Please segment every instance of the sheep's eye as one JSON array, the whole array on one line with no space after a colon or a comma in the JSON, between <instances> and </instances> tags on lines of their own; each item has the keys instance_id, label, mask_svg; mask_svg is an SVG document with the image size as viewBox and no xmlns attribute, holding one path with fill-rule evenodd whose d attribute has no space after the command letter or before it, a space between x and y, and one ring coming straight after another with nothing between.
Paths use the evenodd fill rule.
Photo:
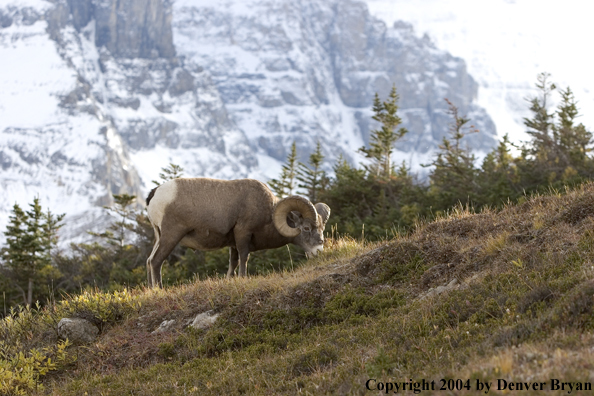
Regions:
<instances>
[{"instance_id":1,"label":"sheep's eye","mask_svg":"<svg viewBox=\"0 0 594 396\"><path fill-rule=\"evenodd\" d=\"M309 232L311 231L311 227L307 226L305 228L304 226L304 230L305 232Z\"/></svg>"}]
</instances>

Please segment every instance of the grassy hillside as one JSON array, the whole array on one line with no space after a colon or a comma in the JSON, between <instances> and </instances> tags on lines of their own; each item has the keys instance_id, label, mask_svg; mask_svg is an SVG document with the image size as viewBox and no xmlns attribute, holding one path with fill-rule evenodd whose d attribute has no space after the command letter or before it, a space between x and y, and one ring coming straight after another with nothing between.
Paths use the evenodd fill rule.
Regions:
<instances>
[{"instance_id":1,"label":"grassy hillside","mask_svg":"<svg viewBox=\"0 0 594 396\"><path fill-rule=\"evenodd\" d=\"M435 382L435 390L424 390L421 394L475 394L480 384L491 383L489 394L497 394L498 380L531 388L514 394L531 395L551 387L552 379L567 383L562 394L579 394L575 387L594 381L594 308L594 183L567 193L535 197L501 211L473 214L460 208L445 218L419 226L412 235L373 245L346 239L328 241L327 252L294 271L244 279L213 279L163 290L136 290L120 295L89 294L40 312L25 313L0 323L0 346L4 363L19 350L28 351L34 348L57 360L55 368L39 378L45 389L37 393L57 395L221 395L331 394L342 395L384 394L406 383L406 393L410 393L411 381ZM96 344L81 347L67 346L63 354L56 346L55 322L67 313L93 319L102 329ZM221 314L213 327L205 331L185 327L186 321L209 309ZM171 331L151 335L163 320L177 320Z\"/></svg>"}]
</instances>

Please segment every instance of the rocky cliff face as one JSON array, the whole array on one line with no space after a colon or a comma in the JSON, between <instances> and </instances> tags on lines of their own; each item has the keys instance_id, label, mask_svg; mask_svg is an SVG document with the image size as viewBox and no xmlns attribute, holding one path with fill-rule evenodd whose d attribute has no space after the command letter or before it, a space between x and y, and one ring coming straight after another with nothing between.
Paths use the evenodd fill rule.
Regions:
<instances>
[{"instance_id":1,"label":"rocky cliff face","mask_svg":"<svg viewBox=\"0 0 594 396\"><path fill-rule=\"evenodd\" d=\"M199 0L179 0L174 3L173 22L174 40L178 53L205 67L211 74L233 119L261 154L283 161L293 140L305 156L321 140L331 160L341 153L355 161L359 160L354 153L369 138L371 106L375 92L384 98L395 83L400 95L401 116L410 132L406 139L396 145L401 157L417 165L433 153L447 131L451 121L444 98L448 98L481 129L482 133L470 137L467 142L477 150L487 150L494 145L495 127L487 114L475 104L477 85L467 71L463 61L437 49L427 38L417 38L408 24L401 22L389 27L369 15L366 5L355 1L321 0L228 1L222 6Z\"/></svg>"},{"instance_id":2,"label":"rocky cliff face","mask_svg":"<svg viewBox=\"0 0 594 396\"><path fill-rule=\"evenodd\" d=\"M59 213L68 213L65 239L84 237L84 230L94 226L101 228L108 220L100 207L113 203L112 194L128 193L143 197L161 168L172 162L184 166L187 175L206 175L225 178L250 174L258 166L246 139L229 118L220 96L207 71L198 66L177 57L172 40L170 3L161 1L56 1L52 3L31 0L26 7L11 5L1 9L0 58L7 59L0 82L3 89L0 95L0 159L2 163L2 220L0 224L4 230L10 208L15 201L23 206L39 193L44 205Z\"/></svg>"},{"instance_id":3,"label":"rocky cliff face","mask_svg":"<svg viewBox=\"0 0 594 396\"><path fill-rule=\"evenodd\" d=\"M114 56L118 58L143 58L147 59L170 58L175 56L175 49L172 41L171 18L171 2L166 0L137 0L115 1L83 0L67 0L72 24L78 32L85 28L90 22L94 21L96 32L94 39L95 46L99 48L104 47Z\"/></svg>"},{"instance_id":4,"label":"rocky cliff face","mask_svg":"<svg viewBox=\"0 0 594 396\"><path fill-rule=\"evenodd\" d=\"M340 153L356 163L360 160L354 152L368 140L373 94L385 97L394 82L401 96L401 115L410 134L397 148L400 157L416 164L429 156L446 132L449 121L443 97L448 97L484 131L468 140L479 151L493 145L494 127L486 113L474 104L477 88L461 60L435 48L428 40L416 38L407 24L399 23L390 29L369 15L363 2L329 0L230 0L223 3L193 0L9 0L0 7L0 180L2 186L0 228L4 230L10 208L15 201L24 206L37 194L56 213L68 213L66 239L72 239L93 225L100 228L106 220L100 206L112 204L112 194L129 193L144 196L161 169L171 162L184 166L186 175L227 178L276 176L292 142L296 141L303 160L321 140L330 165Z\"/></svg>"}]
</instances>

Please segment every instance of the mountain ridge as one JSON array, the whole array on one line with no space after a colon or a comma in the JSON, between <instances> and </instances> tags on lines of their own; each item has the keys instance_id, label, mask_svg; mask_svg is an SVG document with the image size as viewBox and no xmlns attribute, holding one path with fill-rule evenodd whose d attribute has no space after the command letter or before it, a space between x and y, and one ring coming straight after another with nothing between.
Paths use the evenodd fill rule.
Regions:
<instances>
[{"instance_id":1,"label":"mountain ridge","mask_svg":"<svg viewBox=\"0 0 594 396\"><path fill-rule=\"evenodd\" d=\"M185 175L225 178L254 177L263 180L276 176L292 142L296 142L302 161L321 140L327 168L341 155L356 164L364 159L355 151L367 142L372 124L370 107L376 91L383 97L395 82L400 94L401 116L410 133L396 148L396 161L407 159L413 169L430 158L448 129L449 118L443 98L447 96L484 131L468 140L470 145L483 152L494 145L495 129L487 114L474 104L477 86L467 72L463 61L435 48L431 42L414 36L405 22L390 28L370 15L364 3L314 0L227 2L215 7L199 0L151 0L146 4L137 0L67 0L21 0L0 6L0 56L9 60L0 66L0 144L1 184L6 194L1 198L0 227L7 223L8 212L14 201L24 205L36 195L54 212L68 214L63 240L80 242L89 228L100 229L109 219L101 207L113 203L112 194L144 195L162 168L173 162L185 168Z\"/></svg>"}]
</instances>

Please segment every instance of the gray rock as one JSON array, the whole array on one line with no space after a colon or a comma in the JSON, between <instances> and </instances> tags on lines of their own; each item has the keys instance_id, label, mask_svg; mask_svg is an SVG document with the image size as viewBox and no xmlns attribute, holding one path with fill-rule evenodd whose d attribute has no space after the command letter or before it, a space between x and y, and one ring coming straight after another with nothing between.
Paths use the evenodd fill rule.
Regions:
<instances>
[{"instance_id":1,"label":"gray rock","mask_svg":"<svg viewBox=\"0 0 594 396\"><path fill-rule=\"evenodd\" d=\"M9 154L7 154L2 151L0 151L0 166L3 170L7 170L12 165L12 161Z\"/></svg>"},{"instance_id":2,"label":"gray rock","mask_svg":"<svg viewBox=\"0 0 594 396\"><path fill-rule=\"evenodd\" d=\"M121 107L130 108L137 111L140 106L140 100L137 98L121 98L117 96L115 96L115 97L111 99L111 102L116 104Z\"/></svg>"},{"instance_id":3,"label":"gray rock","mask_svg":"<svg viewBox=\"0 0 594 396\"><path fill-rule=\"evenodd\" d=\"M164 332L171 331L171 330L175 324L175 320L164 320L157 329L152 332L152 334L154 334Z\"/></svg>"},{"instance_id":4,"label":"gray rock","mask_svg":"<svg viewBox=\"0 0 594 396\"><path fill-rule=\"evenodd\" d=\"M459 285L457 278L453 278L447 285L442 285L435 288L431 288L425 293L421 294L418 298L422 300L436 296L448 291L460 288L460 283Z\"/></svg>"},{"instance_id":5,"label":"gray rock","mask_svg":"<svg viewBox=\"0 0 594 396\"><path fill-rule=\"evenodd\" d=\"M93 324L86 319L78 318L62 318L58 324L58 337L64 340L67 339L75 345L80 345L92 343L96 338L100 330Z\"/></svg>"},{"instance_id":6,"label":"gray rock","mask_svg":"<svg viewBox=\"0 0 594 396\"><path fill-rule=\"evenodd\" d=\"M195 91L194 78L191 73L184 69L176 69L173 74L174 76L168 91L169 91L170 95L174 97L179 96L187 92Z\"/></svg>"},{"instance_id":7,"label":"gray rock","mask_svg":"<svg viewBox=\"0 0 594 396\"><path fill-rule=\"evenodd\" d=\"M91 20L95 19L96 25L95 43L97 47L105 46L114 56L125 58L147 58L152 59L162 57L169 58L175 56L171 26L171 2L167 0L68 0L74 26L79 31L83 30Z\"/></svg>"},{"instance_id":8,"label":"gray rock","mask_svg":"<svg viewBox=\"0 0 594 396\"><path fill-rule=\"evenodd\" d=\"M212 326L215 322L219 315L220 314L216 314L211 310L198 314L189 325L190 326L196 329L200 329L205 330Z\"/></svg>"},{"instance_id":9,"label":"gray rock","mask_svg":"<svg viewBox=\"0 0 594 396\"><path fill-rule=\"evenodd\" d=\"M1 10L0 13L0 28L6 28L11 26L13 22L13 18L9 15L4 14Z\"/></svg>"}]
</instances>

